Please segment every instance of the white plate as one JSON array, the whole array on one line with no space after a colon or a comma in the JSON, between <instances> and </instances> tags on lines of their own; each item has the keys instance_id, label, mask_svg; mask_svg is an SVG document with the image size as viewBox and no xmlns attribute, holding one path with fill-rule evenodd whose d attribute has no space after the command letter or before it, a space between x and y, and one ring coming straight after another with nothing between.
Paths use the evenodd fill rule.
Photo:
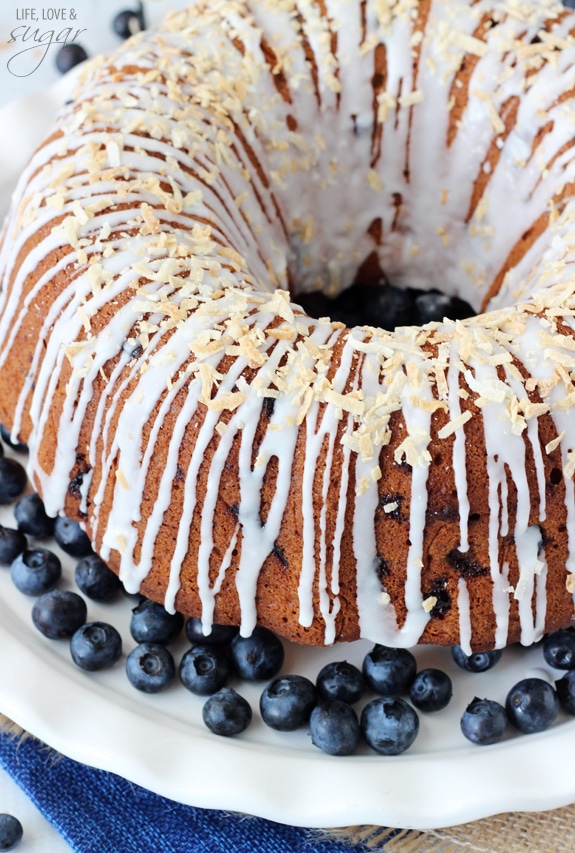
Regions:
<instances>
[{"instance_id":1,"label":"white plate","mask_svg":"<svg viewBox=\"0 0 575 853\"><path fill-rule=\"evenodd\" d=\"M467 674L454 665L448 650L425 647L416 651L419 664L446 668L454 681L454 697L447 709L436 714L420 714L421 731L410 751L392 759L373 754L366 746L359 754L343 758L328 757L314 747L305 731L282 735L267 728L256 713L262 685L234 684L250 701L255 712L251 727L236 739L217 738L205 728L200 717L203 700L188 693L178 682L161 695L149 696L136 692L128 682L121 662L107 672L87 675L72 663L66 641L48 641L31 625L31 600L14 589L8 570L0 570L0 709L19 724L66 755L99 768L111 770L158 793L191 805L243 811L290 824L325 827L368 823L424 829L464 822L506 810L537 810L563 805L575 800L575 774L572 757L575 746L575 721L562 715L552 729L539 735L523 736L510 733L505 741L493 747L474 747L465 740L458 727L461 714L474 695L504 701L507 690L521 678L531 674L553 679L538 649L509 648L496 668L481 675ZM314 678L327 660L346 659L359 664L371 644L355 643L324 650L303 649L287 643L284 672L297 672ZM132 602L122 597L117 602L102 606L88 601L88 618L111 621L122 632L125 654L135 645L128 630ZM64 587L73 588L73 561L65 559ZM184 638L173 649L177 661L188 645ZM4 510L4 523L13 524L10 510Z\"/></svg>"},{"instance_id":2,"label":"white plate","mask_svg":"<svg viewBox=\"0 0 575 853\"><path fill-rule=\"evenodd\" d=\"M446 826L510 810L541 810L575 802L575 721L562 714L549 732L528 736L510 734L500 745L474 748L461 735L458 720L474 695L504 701L508 689L527 674L558 679L543 662L540 649L509 648L497 668L478 676L458 670L446 649L420 648L416 653L420 665L444 667L454 680L454 697L448 708L438 714L420 715L421 729L414 746L404 755L386 759L366 749L354 756L335 759L316 750L306 733L279 734L267 728L256 713L261 686L238 686L254 707L254 720L247 732L235 739L216 738L204 726L201 719L202 700L186 692L179 683L156 697L140 694L128 684L122 664L105 673L86 674L72 664L66 642L48 641L33 628L30 617L31 600L14 589L8 571L0 568L0 710L54 748L75 759L121 775L159 794L196 806L236 810L296 825L324 827L371 824L424 829ZM64 80L58 91L27 99L0 112L0 130L9 129L0 142L0 188L13 184L20 167L16 153L30 148L67 88ZM360 643L323 650L303 649L287 644L284 670L315 677L326 660L346 659L359 664L371 644ZM134 644L129 635L130 601L123 599L106 607L89 602L88 618L109 620L121 630L126 654ZM66 559L63 586L73 587L73 561ZM14 524L11 508L0 511L0 523ZM186 647L184 640L175 649L177 659Z\"/></svg>"}]
</instances>

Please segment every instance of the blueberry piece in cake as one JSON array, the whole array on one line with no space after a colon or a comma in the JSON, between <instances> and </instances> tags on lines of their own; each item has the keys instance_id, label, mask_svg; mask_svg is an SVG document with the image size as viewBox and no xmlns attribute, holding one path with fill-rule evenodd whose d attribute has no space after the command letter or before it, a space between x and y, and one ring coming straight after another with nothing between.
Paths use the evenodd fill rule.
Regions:
<instances>
[{"instance_id":1,"label":"blueberry piece in cake","mask_svg":"<svg viewBox=\"0 0 575 853\"><path fill-rule=\"evenodd\" d=\"M27 484L27 477L25 469L18 461L8 457L0 456L0 505L4 505L9 504L21 496L25 489Z\"/></svg>"},{"instance_id":2,"label":"blueberry piece in cake","mask_svg":"<svg viewBox=\"0 0 575 853\"><path fill-rule=\"evenodd\" d=\"M316 680L316 685L319 696L325 700L340 700L352 704L360 700L366 689L366 682L360 670L352 664L346 661L339 661L326 664L320 671Z\"/></svg>"},{"instance_id":3,"label":"blueberry piece in cake","mask_svg":"<svg viewBox=\"0 0 575 853\"><path fill-rule=\"evenodd\" d=\"M87 671L98 671L109 668L120 658L122 650L122 642L120 634L115 627L105 622L95 621L80 626L71 637L70 650L73 661L81 668Z\"/></svg>"},{"instance_id":4,"label":"blueberry piece in cake","mask_svg":"<svg viewBox=\"0 0 575 853\"><path fill-rule=\"evenodd\" d=\"M477 745L489 745L500 742L508 723L508 718L504 707L494 700L482 699L475 697L467 707L461 718L460 727L463 734L468 740Z\"/></svg>"},{"instance_id":5,"label":"blueberry piece in cake","mask_svg":"<svg viewBox=\"0 0 575 853\"><path fill-rule=\"evenodd\" d=\"M145 29L143 11L141 8L137 10L126 9L117 13L112 22L113 31L122 39L127 39L131 36Z\"/></svg>"},{"instance_id":6,"label":"blueberry piece in cake","mask_svg":"<svg viewBox=\"0 0 575 853\"><path fill-rule=\"evenodd\" d=\"M0 851L9 851L15 848L21 842L23 835L23 828L21 822L13 815L6 813L0 813Z\"/></svg>"},{"instance_id":7,"label":"blueberry piece in cake","mask_svg":"<svg viewBox=\"0 0 575 853\"><path fill-rule=\"evenodd\" d=\"M181 660L179 670L180 680L185 688L196 695L208 696L213 694L226 685L232 673L232 665L226 653L222 648L214 646L194 646L185 653Z\"/></svg>"},{"instance_id":8,"label":"blueberry piece in cake","mask_svg":"<svg viewBox=\"0 0 575 853\"><path fill-rule=\"evenodd\" d=\"M202 715L205 725L215 734L227 737L237 735L246 729L252 720L252 708L246 699L231 688L223 687L206 701L202 710Z\"/></svg>"},{"instance_id":9,"label":"blueberry piece in cake","mask_svg":"<svg viewBox=\"0 0 575 853\"><path fill-rule=\"evenodd\" d=\"M361 728L355 711L348 702L335 699L322 702L313 709L310 719L310 735L313 744L324 752L331 755L348 755L355 751L361 740Z\"/></svg>"},{"instance_id":10,"label":"blueberry piece in cake","mask_svg":"<svg viewBox=\"0 0 575 853\"><path fill-rule=\"evenodd\" d=\"M109 601L117 595L121 587L121 582L117 576L98 555L92 553L80 560L75 567L75 581L80 590L90 598L96 601Z\"/></svg>"},{"instance_id":11,"label":"blueberry piece in cake","mask_svg":"<svg viewBox=\"0 0 575 853\"><path fill-rule=\"evenodd\" d=\"M542 679L533 677L521 680L510 690L507 696L505 706L509 720L513 726L521 732L527 734L541 732L548 728L556 719L559 709L559 701L555 689L547 682Z\"/></svg>"},{"instance_id":12,"label":"blueberry piece in cake","mask_svg":"<svg viewBox=\"0 0 575 853\"><path fill-rule=\"evenodd\" d=\"M385 697L378 697L366 705L362 711L360 723L364 738L370 747L380 754L385 755L396 755L400 754L409 748L417 736L419 729L419 719L415 710L401 698Z\"/></svg>"},{"instance_id":13,"label":"blueberry piece in cake","mask_svg":"<svg viewBox=\"0 0 575 853\"><path fill-rule=\"evenodd\" d=\"M56 55L56 66L59 72L64 74L71 70L71 69L87 59L88 55L85 49L80 45L76 43L67 43L62 46Z\"/></svg>"},{"instance_id":14,"label":"blueberry piece in cake","mask_svg":"<svg viewBox=\"0 0 575 853\"><path fill-rule=\"evenodd\" d=\"M27 547L27 539L24 533L20 530L0 525L0 565L10 565L16 557L22 553Z\"/></svg>"},{"instance_id":15,"label":"blueberry piece in cake","mask_svg":"<svg viewBox=\"0 0 575 853\"><path fill-rule=\"evenodd\" d=\"M74 557L80 558L89 555L92 551L91 543L87 534L76 520L63 516L59 516L55 519L54 528L54 536L59 546L68 554Z\"/></svg>"},{"instance_id":16,"label":"blueberry piece in cake","mask_svg":"<svg viewBox=\"0 0 575 853\"><path fill-rule=\"evenodd\" d=\"M78 628L85 623L87 614L87 607L83 598L75 592L65 590L55 589L40 596L36 601L32 609L32 620L35 627L43 634L50 639L59 639L71 637Z\"/></svg>"},{"instance_id":17,"label":"blueberry piece in cake","mask_svg":"<svg viewBox=\"0 0 575 853\"><path fill-rule=\"evenodd\" d=\"M502 650L490 650L482 652L476 652L468 655L463 651L461 647L456 645L452 647L452 656L454 661L463 669L469 672L478 673L488 671L501 660L502 654Z\"/></svg>"},{"instance_id":18,"label":"blueberry piece in cake","mask_svg":"<svg viewBox=\"0 0 575 853\"><path fill-rule=\"evenodd\" d=\"M192 644L221 645L228 645L238 633L238 628L235 626L213 624L209 633L204 634L202 626L202 619L195 617L191 617L186 620L185 627L186 636Z\"/></svg>"},{"instance_id":19,"label":"blueberry piece in cake","mask_svg":"<svg viewBox=\"0 0 575 853\"><path fill-rule=\"evenodd\" d=\"M407 693L416 674L417 667L415 657L406 649L397 649L377 644L364 658L363 667L363 674L368 685L377 693L383 696L392 697L403 693Z\"/></svg>"},{"instance_id":20,"label":"blueberry piece in cake","mask_svg":"<svg viewBox=\"0 0 575 853\"><path fill-rule=\"evenodd\" d=\"M57 555L47 549L38 547L25 550L15 558L10 567L12 581L19 591L27 595L34 596L40 595L53 589L61 578L61 563Z\"/></svg>"},{"instance_id":21,"label":"blueberry piece in cake","mask_svg":"<svg viewBox=\"0 0 575 853\"><path fill-rule=\"evenodd\" d=\"M53 535L55 524L55 519L47 515L43 502L39 494L35 492L22 497L17 503L14 508L14 516L19 530L30 536L37 538L46 538Z\"/></svg>"},{"instance_id":22,"label":"blueberry piece in cake","mask_svg":"<svg viewBox=\"0 0 575 853\"><path fill-rule=\"evenodd\" d=\"M184 622L184 617L179 613L168 613L162 605L147 599L142 599L132 611L130 626L130 631L133 638L137 643L149 642L167 644L176 638L181 632Z\"/></svg>"},{"instance_id":23,"label":"blueberry piece in cake","mask_svg":"<svg viewBox=\"0 0 575 853\"><path fill-rule=\"evenodd\" d=\"M546 661L552 667L563 670L571 670L575 668L575 632L568 629L562 629L551 633L544 638L542 646L543 654Z\"/></svg>"},{"instance_id":24,"label":"blueberry piece in cake","mask_svg":"<svg viewBox=\"0 0 575 853\"><path fill-rule=\"evenodd\" d=\"M418 672L410 687L409 698L416 708L425 712L433 712L444 709L451 700L453 691L451 678L442 670L431 668L425 668Z\"/></svg>"},{"instance_id":25,"label":"blueberry piece in cake","mask_svg":"<svg viewBox=\"0 0 575 853\"><path fill-rule=\"evenodd\" d=\"M146 693L156 693L166 689L173 680L176 673L174 659L171 653L165 646L155 643L142 643L131 651L127 658L126 665L126 672L129 682L137 689Z\"/></svg>"},{"instance_id":26,"label":"blueberry piece in cake","mask_svg":"<svg viewBox=\"0 0 575 853\"><path fill-rule=\"evenodd\" d=\"M555 682L555 687L559 701L561 707L571 715L575 715L575 669L571 669L560 679Z\"/></svg>"},{"instance_id":27,"label":"blueberry piece in cake","mask_svg":"<svg viewBox=\"0 0 575 853\"><path fill-rule=\"evenodd\" d=\"M309 721L311 713L317 703L317 692L315 686L310 680L303 676L295 674L287 674L274 679L263 691L260 698L260 710L263 721L271 728L280 731L293 731L303 726Z\"/></svg>"},{"instance_id":28,"label":"blueberry piece in cake","mask_svg":"<svg viewBox=\"0 0 575 853\"><path fill-rule=\"evenodd\" d=\"M257 626L249 637L243 637L239 634L234 638L230 646L230 652L233 664L240 677L248 681L255 681L271 679L277 674L283 665L284 655L283 645L277 636L268 629Z\"/></svg>"}]
</instances>

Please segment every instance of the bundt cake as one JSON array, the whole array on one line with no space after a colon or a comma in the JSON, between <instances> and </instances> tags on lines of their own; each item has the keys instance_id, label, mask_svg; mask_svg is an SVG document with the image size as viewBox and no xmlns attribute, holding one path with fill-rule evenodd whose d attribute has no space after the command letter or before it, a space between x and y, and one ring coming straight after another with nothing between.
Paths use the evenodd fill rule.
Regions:
<instances>
[{"instance_id":1,"label":"bundt cake","mask_svg":"<svg viewBox=\"0 0 575 853\"><path fill-rule=\"evenodd\" d=\"M298 642L318 645L362 637L391 646L456 643L475 649L531 642L572 619L575 584L575 319L575 15L553 0L207 0L130 39L115 55L88 63L77 89L20 179L4 229L0 258L0 420L30 448L29 472L50 513L81 519L96 549L128 587L210 624L240 624L245 635L259 622ZM319 289L332 296L360 281L377 287L383 275L400 287L432 288L469 300L478 316L387 331L309 317L298 305L298 296Z\"/></svg>"}]
</instances>

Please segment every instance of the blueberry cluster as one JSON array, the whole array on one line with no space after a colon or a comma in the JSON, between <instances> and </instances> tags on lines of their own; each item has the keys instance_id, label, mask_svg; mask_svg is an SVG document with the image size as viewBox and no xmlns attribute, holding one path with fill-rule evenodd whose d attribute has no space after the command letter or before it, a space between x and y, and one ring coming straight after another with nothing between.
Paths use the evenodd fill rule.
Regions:
<instances>
[{"instance_id":1,"label":"blueberry cluster","mask_svg":"<svg viewBox=\"0 0 575 853\"><path fill-rule=\"evenodd\" d=\"M473 697L461 719L461 731L467 739L478 745L489 745L500 741L509 725L522 734L531 734L547 730L555 721L561 707L569 714L575 715L575 631L570 628L552 632L544 638L542 645L544 659L550 667L566 671L564 676L553 685L542 678L530 677L521 680L508 691L504 705L492 699ZM501 658L501 652L476 653L467 657L459 647L454 647L452 651L454 660L464 669L470 672L484 672L496 664Z\"/></svg>"},{"instance_id":2,"label":"blueberry cluster","mask_svg":"<svg viewBox=\"0 0 575 853\"><path fill-rule=\"evenodd\" d=\"M308 314L314 317L329 316L332 320L342 322L349 326L365 325L392 331L398 326L413 325L422 325L432 321L441 321L446 317L452 320L457 320L472 316L476 313L469 303L456 296L449 296L436 289L425 291L414 288L401 289L385 280L376 284L356 283L335 298L328 298L320 292L299 295L296 300Z\"/></svg>"},{"instance_id":3,"label":"blueberry cluster","mask_svg":"<svg viewBox=\"0 0 575 853\"><path fill-rule=\"evenodd\" d=\"M124 40L146 28L143 4L140 0L133 8L122 10L116 14L111 23L112 30L118 37ZM82 44L71 42L63 45L56 54L55 63L59 72L64 74L88 58L88 54Z\"/></svg>"},{"instance_id":4,"label":"blueberry cluster","mask_svg":"<svg viewBox=\"0 0 575 853\"><path fill-rule=\"evenodd\" d=\"M347 755L355 751L361 742L366 742L374 751L384 755L399 755L412 744L419 730L419 717L414 709L400 694L407 694L420 711L431 712L446 707L452 697L452 684L447 673L428 668L418 672L414 656L409 651L392 649L378 645L364 658L362 670L347 661L332 662L322 668L314 681L297 674L281 674L283 649L275 634L258 627L250 637L244 638L238 633L223 635L221 626L216 626L207 638L202 634L199 620L188 619L185 632L194 645L183 657L180 666L180 677L185 687L198 695L210 695L203 708L203 720L215 734L227 736L243 731L252 720L252 710L248 702L228 684L236 676L248 681L268 681L260 694L259 711L264 724L277 731L290 732L307 726L313 744L330 755ZM354 707L369 691L375 694L359 714Z\"/></svg>"}]
</instances>

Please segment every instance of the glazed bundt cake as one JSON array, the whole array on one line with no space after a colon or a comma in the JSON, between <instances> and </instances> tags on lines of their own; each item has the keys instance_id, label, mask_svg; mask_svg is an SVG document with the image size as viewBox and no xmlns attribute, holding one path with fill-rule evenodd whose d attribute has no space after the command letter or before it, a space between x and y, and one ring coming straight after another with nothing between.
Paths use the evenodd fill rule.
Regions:
<instances>
[{"instance_id":1,"label":"glazed bundt cake","mask_svg":"<svg viewBox=\"0 0 575 853\"><path fill-rule=\"evenodd\" d=\"M0 260L0 418L30 449L29 472L50 513L81 519L96 549L128 587L203 621L238 624L246 635L259 622L298 642L318 645L362 637L391 646L458 643L474 649L532 642L572 618L575 583L575 320L575 143L575 16L553 0L208 0L133 38L110 58L88 63L77 91L21 176L4 229ZM399 287L440 288L471 303L479 314L471 319L397 328L392 332L311 318L298 305L298 296L318 290L333 296L359 281L377 286L383 274Z\"/></svg>"}]
</instances>

